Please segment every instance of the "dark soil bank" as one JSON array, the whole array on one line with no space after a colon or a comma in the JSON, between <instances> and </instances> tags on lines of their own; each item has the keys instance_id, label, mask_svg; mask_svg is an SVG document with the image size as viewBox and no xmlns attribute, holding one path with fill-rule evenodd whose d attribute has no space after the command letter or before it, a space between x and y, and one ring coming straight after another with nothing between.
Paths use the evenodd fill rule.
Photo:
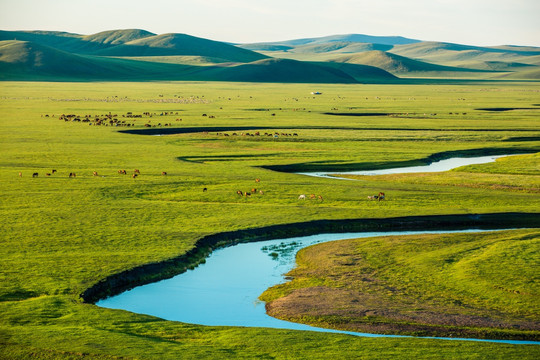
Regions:
<instances>
[{"instance_id":1,"label":"dark soil bank","mask_svg":"<svg viewBox=\"0 0 540 360\"><path fill-rule=\"evenodd\" d=\"M100 299L115 295L135 287L164 279L170 278L198 265L210 254L213 249L238 243L278 239L327 233L397 230L453 230L473 228L483 229L528 228L540 227L540 213L500 213L492 214L425 216L373 219L317 220L303 223L287 224L227 232L206 236L198 240L193 249L178 257L160 262L145 264L110 276L95 284L81 294L81 298L88 303L95 303Z\"/></svg>"}]
</instances>

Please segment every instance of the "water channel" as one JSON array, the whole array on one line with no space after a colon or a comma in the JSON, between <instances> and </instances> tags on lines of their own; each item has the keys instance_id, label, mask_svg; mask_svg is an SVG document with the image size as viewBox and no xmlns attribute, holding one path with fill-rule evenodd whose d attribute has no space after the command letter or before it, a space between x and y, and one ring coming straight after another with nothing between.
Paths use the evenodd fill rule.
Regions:
<instances>
[{"instance_id":1,"label":"water channel","mask_svg":"<svg viewBox=\"0 0 540 360\"><path fill-rule=\"evenodd\" d=\"M330 241L387 235L401 235L425 233L448 233L457 231L404 231L400 232L372 232L329 234L238 244L216 250L198 267L169 279L137 287L116 296L101 300L96 304L101 307L127 310L132 312L156 316L164 319L211 326L261 327L339 333L371 337L407 337L396 335L384 335L352 332L321 328L276 319L266 314L265 304L257 299L267 288L286 281L284 275L295 266L295 256L299 249L315 244ZM540 344L532 341L438 338L437 339L482 341L518 344ZM488 161L493 161L498 157L490 156ZM481 230L469 229L460 232ZM460 161L458 166L467 165Z\"/></svg>"},{"instance_id":2,"label":"water channel","mask_svg":"<svg viewBox=\"0 0 540 360\"><path fill-rule=\"evenodd\" d=\"M386 169L357 171L340 171L339 174L346 175L365 175L369 176L402 173L440 172L451 170L463 166L493 162L497 159L509 155L489 155L491 156L469 157L457 157L433 162L427 165ZM330 177L335 178L327 172L306 172L299 174L321 177Z\"/></svg>"}]
</instances>

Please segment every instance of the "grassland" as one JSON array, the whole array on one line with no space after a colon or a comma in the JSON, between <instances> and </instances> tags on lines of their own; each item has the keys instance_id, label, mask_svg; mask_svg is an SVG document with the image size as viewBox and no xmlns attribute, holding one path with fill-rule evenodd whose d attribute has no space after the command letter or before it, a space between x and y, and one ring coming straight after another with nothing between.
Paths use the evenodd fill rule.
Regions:
<instances>
[{"instance_id":1,"label":"grassland","mask_svg":"<svg viewBox=\"0 0 540 360\"><path fill-rule=\"evenodd\" d=\"M537 230L507 232L451 235L424 235L348 240L315 245L301 251L297 257L298 267L287 275L295 280L268 290L261 298L266 301L269 314L279 318L321 326L357 331L374 331L394 334L485 338L484 337L540 339L539 304L537 300L539 291L536 271L539 234Z\"/></svg>"},{"instance_id":2,"label":"grassland","mask_svg":"<svg viewBox=\"0 0 540 360\"><path fill-rule=\"evenodd\" d=\"M355 357L378 358L536 358L538 347L415 339L372 339L276 330L209 327L169 322L143 315L103 309L81 301L80 294L106 277L144 264L163 261L185 254L203 236L224 232L325 219L384 218L403 216L520 212L537 213L540 206L539 187L539 148L538 95L540 88L536 83L494 83L436 86L234 84L230 83L40 83L4 82L0 84L0 127L2 156L0 160L1 205L0 324L0 350L2 358L161 358L302 358ZM339 166L357 169L419 163L435 154L454 152L483 153L489 151L530 153L488 164L462 168L447 175L373 177L354 182L314 178L268 170L267 166L301 169ZM120 133L125 128L59 120L60 114L109 114L152 113L156 116L133 119L123 118L137 129L159 129L158 124L172 123L174 127L259 127L281 134L276 137L232 135L235 131L149 136ZM299 193L323 194L324 202L298 202ZM393 116L331 116L327 112L386 113ZM366 196L383 190L389 199L384 202L367 202ZM264 195L238 197L236 190L263 189ZM141 170L137 178L119 174L118 169ZM474 109L498 107L521 108L503 112Z\"/></svg>"}]
</instances>

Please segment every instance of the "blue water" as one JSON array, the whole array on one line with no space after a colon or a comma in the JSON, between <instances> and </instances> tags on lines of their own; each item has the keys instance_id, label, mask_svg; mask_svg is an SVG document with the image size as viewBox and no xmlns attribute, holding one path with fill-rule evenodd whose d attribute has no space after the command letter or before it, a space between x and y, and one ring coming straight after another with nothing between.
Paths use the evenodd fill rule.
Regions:
<instances>
[{"instance_id":1,"label":"blue water","mask_svg":"<svg viewBox=\"0 0 540 360\"><path fill-rule=\"evenodd\" d=\"M265 311L265 304L257 299L267 288L286 281L283 275L294 267L296 252L301 248L318 243L344 239L391 235L399 235L423 233L447 233L451 231L428 231L412 232L386 232L327 234L240 244L216 250L207 259L205 264L201 264L195 269L166 280L138 287L113 297L99 301L96 305L107 308L121 309L143 314L153 315L164 319L211 326L228 326L261 327L339 333L369 337L402 337L398 336L360 333L320 328L284 321L268 316ZM531 341L483 340L467 339L473 341L485 341L518 344L540 344ZM277 252L277 258L270 255Z\"/></svg>"},{"instance_id":2,"label":"blue water","mask_svg":"<svg viewBox=\"0 0 540 360\"><path fill-rule=\"evenodd\" d=\"M364 176L404 173L438 172L446 171L457 168L462 166L487 163L496 161L496 159L507 156L509 155L496 155L491 156L472 157L462 158L457 157L439 161L427 165L408 167L375 170L357 171L339 172L339 174L348 175L366 175ZM327 172L311 172L307 173L301 173L299 174L321 177L333 177Z\"/></svg>"}]
</instances>

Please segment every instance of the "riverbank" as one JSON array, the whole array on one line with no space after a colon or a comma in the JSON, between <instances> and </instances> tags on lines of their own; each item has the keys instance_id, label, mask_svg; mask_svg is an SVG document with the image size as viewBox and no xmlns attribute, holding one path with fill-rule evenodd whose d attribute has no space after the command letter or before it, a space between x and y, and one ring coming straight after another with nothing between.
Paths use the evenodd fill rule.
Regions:
<instances>
[{"instance_id":1,"label":"riverbank","mask_svg":"<svg viewBox=\"0 0 540 360\"><path fill-rule=\"evenodd\" d=\"M203 253L194 255L192 266L205 257L204 249L196 246L196 242L213 234L232 233L225 241L236 242L237 231L250 229L245 241L260 235L260 228L302 223L307 234L327 221L351 219L377 219L456 214L501 214L537 214L540 207L539 155L521 155L440 175L410 176L384 175L358 181L338 181L270 171L261 166L297 164L328 165L407 162L441 152L488 148L514 149L518 152L540 149L538 110L478 111L474 109L497 107L528 108L538 103L539 83L430 86L315 85L324 95L312 97L313 84L156 83L92 83L2 82L3 97L0 103L2 156L0 167L1 200L0 295L0 358L11 359L163 359L194 358L198 359L383 358L401 359L480 358L508 360L537 359L539 346L416 339L373 339L334 334L255 328L190 325L126 311L104 309L82 300L80 294L102 282L103 296L109 295L107 278L142 268L138 276L119 278L116 284L129 288L152 278L151 274L177 273L190 263L175 260L195 248ZM298 136L260 137L192 133L163 136L138 136L119 132L120 126L96 126L83 122L59 120L62 114L90 115L92 119L118 115L117 120L134 124L130 129L146 129L143 124L174 124L168 128L254 127L281 128L280 133L298 132ZM335 107L341 112L376 112L410 114L399 117L358 117L321 115ZM206 102L183 104L171 101L179 98L205 98ZM291 226L272 233L283 238L296 232ZM366 196L386 192L386 201L369 201ZM250 192L254 187L264 192L249 197L237 195L237 191ZM170 113L142 118L122 118L130 112L134 115ZM157 264L155 272L145 272L144 264ZM325 201L309 200L309 194L322 195ZM308 200L298 200L299 194L307 194ZM134 168L141 172L133 179ZM117 172L125 168L128 176Z\"/></svg>"},{"instance_id":2,"label":"riverbank","mask_svg":"<svg viewBox=\"0 0 540 360\"><path fill-rule=\"evenodd\" d=\"M289 280L266 291L261 297L269 314L280 319L317 326L350 331L401 335L492 339L513 339L538 341L540 337L540 326L537 297L540 290L535 282L535 257L539 243L539 230L535 229L480 233L432 234L353 239L319 244L300 250L297 256L297 267L286 274Z\"/></svg>"},{"instance_id":3,"label":"riverbank","mask_svg":"<svg viewBox=\"0 0 540 360\"><path fill-rule=\"evenodd\" d=\"M540 227L540 215L533 213L502 213L495 214L454 215L405 217L399 218L332 220L321 220L302 223L280 225L236 231L210 235L202 238L197 241L193 249L176 258L156 263L147 264L112 275L89 288L80 295L85 302L94 303L100 299L112 296L141 285L169 278L195 267L203 262L213 249L224 246L228 246L243 242L260 241L310 235L321 233L359 232L364 231L414 230L455 230L472 228L489 229Z\"/></svg>"}]
</instances>

